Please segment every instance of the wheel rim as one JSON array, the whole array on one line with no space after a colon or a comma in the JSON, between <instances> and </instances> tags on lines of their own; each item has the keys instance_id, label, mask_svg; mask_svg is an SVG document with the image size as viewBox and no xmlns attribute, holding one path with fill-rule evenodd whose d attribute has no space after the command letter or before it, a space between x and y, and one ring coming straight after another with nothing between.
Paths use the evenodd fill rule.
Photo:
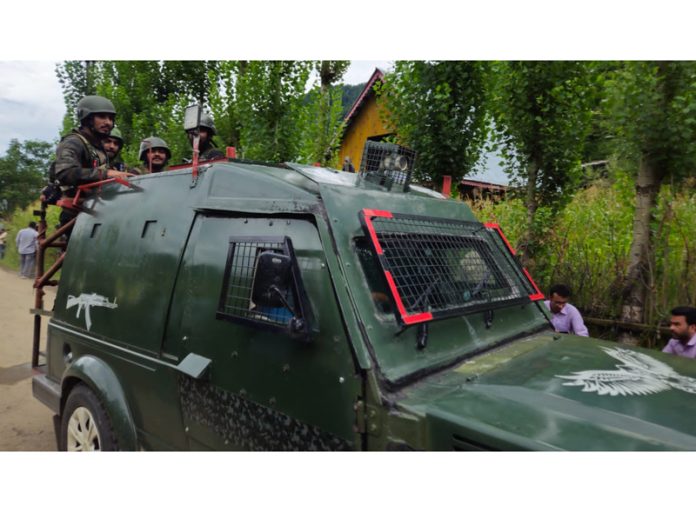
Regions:
<instances>
[{"instance_id":1,"label":"wheel rim","mask_svg":"<svg viewBox=\"0 0 696 512\"><path fill-rule=\"evenodd\" d=\"M86 407L78 407L73 412L68 421L67 438L67 451L100 451L101 444L98 429L91 413Z\"/></svg>"}]
</instances>

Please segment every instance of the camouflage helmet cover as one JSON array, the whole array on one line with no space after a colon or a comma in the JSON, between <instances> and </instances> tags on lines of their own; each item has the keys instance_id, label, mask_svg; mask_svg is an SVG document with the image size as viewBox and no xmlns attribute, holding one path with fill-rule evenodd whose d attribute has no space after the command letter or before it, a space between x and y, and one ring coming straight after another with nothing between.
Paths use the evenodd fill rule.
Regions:
<instances>
[{"instance_id":1,"label":"camouflage helmet cover","mask_svg":"<svg viewBox=\"0 0 696 512\"><path fill-rule=\"evenodd\" d=\"M111 101L101 96L92 95L94 96L84 96L77 104L77 116L80 122L81 122L90 115L97 113L107 113L116 115L115 107Z\"/></svg>"},{"instance_id":2,"label":"camouflage helmet cover","mask_svg":"<svg viewBox=\"0 0 696 512\"><path fill-rule=\"evenodd\" d=\"M145 155L148 149L161 148L165 149L167 156L168 160L171 156L171 152L168 146L164 140L158 137L153 136L142 139L139 150L139 160L144 161Z\"/></svg>"}]
</instances>

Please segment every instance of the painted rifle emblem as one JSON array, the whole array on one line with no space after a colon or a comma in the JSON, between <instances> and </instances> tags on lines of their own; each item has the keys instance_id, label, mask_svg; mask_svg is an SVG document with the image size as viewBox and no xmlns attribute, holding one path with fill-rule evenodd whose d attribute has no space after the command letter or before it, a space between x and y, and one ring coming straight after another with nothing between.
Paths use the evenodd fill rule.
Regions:
<instances>
[{"instance_id":1,"label":"painted rifle emblem","mask_svg":"<svg viewBox=\"0 0 696 512\"><path fill-rule=\"evenodd\" d=\"M627 349L601 347L607 354L624 363L616 365L617 370L592 370L576 372L569 376L557 375L555 376L572 381L563 384L566 386L583 386L582 392L596 392L600 395L645 395L661 392L673 388L696 394L696 379L680 375L668 365L650 356Z\"/></svg>"},{"instance_id":2,"label":"painted rifle emblem","mask_svg":"<svg viewBox=\"0 0 696 512\"><path fill-rule=\"evenodd\" d=\"M89 331L91 326L90 308L93 306L104 307L111 309L117 308L116 297L113 303L109 302L108 298L102 296L95 293L88 294L83 292L80 296L76 297L72 295L68 295L66 306L66 309L78 305L76 317L78 319L83 308L85 309L85 317L87 330Z\"/></svg>"}]
</instances>

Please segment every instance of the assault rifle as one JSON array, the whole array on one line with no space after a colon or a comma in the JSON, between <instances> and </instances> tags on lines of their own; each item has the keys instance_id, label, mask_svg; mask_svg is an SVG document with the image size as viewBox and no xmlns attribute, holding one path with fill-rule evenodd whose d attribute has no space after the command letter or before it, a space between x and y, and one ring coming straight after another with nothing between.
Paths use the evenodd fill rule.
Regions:
<instances>
[{"instance_id":1,"label":"assault rifle","mask_svg":"<svg viewBox=\"0 0 696 512\"><path fill-rule=\"evenodd\" d=\"M72 295L68 295L66 306L66 310L76 305L78 306L76 318L79 318L83 307L85 310L85 317L87 330L89 331L91 326L90 307L94 306L105 307L110 309L114 309L118 307L115 297L113 304L107 298L94 293L82 293L80 296L76 297Z\"/></svg>"}]
</instances>

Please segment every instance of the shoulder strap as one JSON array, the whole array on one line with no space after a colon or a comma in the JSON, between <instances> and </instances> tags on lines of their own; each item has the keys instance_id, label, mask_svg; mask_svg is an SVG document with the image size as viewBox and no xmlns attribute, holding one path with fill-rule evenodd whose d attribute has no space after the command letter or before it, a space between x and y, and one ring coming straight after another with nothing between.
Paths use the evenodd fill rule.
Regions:
<instances>
[{"instance_id":1,"label":"shoulder strap","mask_svg":"<svg viewBox=\"0 0 696 512\"><path fill-rule=\"evenodd\" d=\"M76 131L72 131L64 137L64 139L73 136L77 136L82 142L87 152L92 160L100 161L99 157L95 149L83 135Z\"/></svg>"}]
</instances>

